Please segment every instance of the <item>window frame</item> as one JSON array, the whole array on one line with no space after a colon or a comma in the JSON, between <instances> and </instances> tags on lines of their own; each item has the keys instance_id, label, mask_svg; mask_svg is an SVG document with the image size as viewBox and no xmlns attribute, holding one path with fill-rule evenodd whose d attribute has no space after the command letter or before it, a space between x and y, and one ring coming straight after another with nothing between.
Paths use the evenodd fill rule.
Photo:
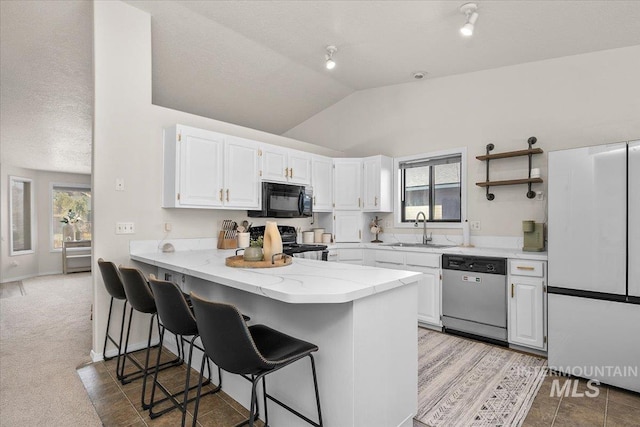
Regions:
<instances>
[{"instance_id":1,"label":"window frame","mask_svg":"<svg viewBox=\"0 0 640 427\"><path fill-rule=\"evenodd\" d=\"M451 156L461 156L461 177L460 181L461 189L461 217L460 221L428 221L427 224L433 228L456 229L462 229L464 223L467 219L467 148L464 147L450 149L394 158L394 228L414 228L413 222L402 222L402 209L401 196L402 192L400 176L400 164L406 162L432 159Z\"/></svg>"},{"instance_id":2,"label":"window frame","mask_svg":"<svg viewBox=\"0 0 640 427\"><path fill-rule=\"evenodd\" d=\"M33 180L34 179L10 175L9 178L9 235L9 256L18 256L31 254L35 254L36 229L35 212L35 189L33 184ZM13 226L14 228L13 214L14 202L12 188L15 182L29 183L29 205L30 245L31 249L25 250L14 250Z\"/></svg>"},{"instance_id":3,"label":"window frame","mask_svg":"<svg viewBox=\"0 0 640 427\"><path fill-rule=\"evenodd\" d=\"M49 219L50 223L49 228L49 245L50 253L58 253L62 252L62 248L54 248L54 231L55 227L53 211L53 202L54 190L58 187L62 187L67 189L84 190L88 190L92 191L91 184L73 183L51 182L49 190Z\"/></svg>"}]
</instances>

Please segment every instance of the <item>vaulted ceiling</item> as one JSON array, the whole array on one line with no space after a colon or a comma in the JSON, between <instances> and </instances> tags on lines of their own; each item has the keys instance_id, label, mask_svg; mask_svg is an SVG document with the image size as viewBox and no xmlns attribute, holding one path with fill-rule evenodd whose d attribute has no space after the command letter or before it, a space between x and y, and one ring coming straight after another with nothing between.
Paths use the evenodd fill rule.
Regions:
<instances>
[{"instance_id":1,"label":"vaulted ceiling","mask_svg":"<svg viewBox=\"0 0 640 427\"><path fill-rule=\"evenodd\" d=\"M428 79L546 59L638 44L640 40L640 1L478 1L479 18L472 38L462 38L458 30L466 19L458 10L463 1L130 1L126 2L151 14L153 54L153 103L277 134L281 134L357 90L416 81L412 75L415 71L426 71ZM92 94L91 45L91 1L2 2L1 18L2 154L16 164L38 169L89 172ZM336 68L330 72L324 66L325 46L337 45Z\"/></svg>"}]
</instances>

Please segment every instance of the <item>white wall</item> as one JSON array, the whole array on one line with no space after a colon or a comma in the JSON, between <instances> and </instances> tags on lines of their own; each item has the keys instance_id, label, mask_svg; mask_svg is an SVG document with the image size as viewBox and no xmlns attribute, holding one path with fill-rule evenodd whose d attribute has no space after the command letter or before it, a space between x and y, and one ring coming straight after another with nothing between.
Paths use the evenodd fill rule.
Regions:
<instances>
[{"instance_id":1,"label":"white wall","mask_svg":"<svg viewBox=\"0 0 640 427\"><path fill-rule=\"evenodd\" d=\"M96 1L94 8L94 37L95 105L93 153L94 241L94 261L101 257L119 264L129 264L129 240L160 239L164 237L163 223L170 222L173 228L168 238L215 237L223 219L246 219L246 211L161 209L162 181L162 128L178 123L320 154L337 156L343 153L294 140L157 106L151 105L151 22L148 14L119 1ZM95 291L94 332L93 348L96 353L101 353L109 301L101 276L97 273L94 277ZM115 223L120 221L135 222L136 235L114 235ZM115 192L115 178L124 178L126 191ZM289 223L306 227L310 220L296 220ZM140 340L146 331L146 326L140 326L136 340Z\"/></svg>"},{"instance_id":2,"label":"white wall","mask_svg":"<svg viewBox=\"0 0 640 427\"><path fill-rule=\"evenodd\" d=\"M505 236L521 236L521 221L527 219L546 220L546 203L525 198L526 186L494 187L495 200L490 202L485 199L485 190L474 184L485 179L485 164L474 157L485 153L485 145L495 143L495 152L525 149L527 137L536 136L545 154L534 158L534 167L542 168L542 179L546 178L547 152L559 149L635 139L640 136L640 46L630 47L530 63L490 70L356 92L289 131L284 135L333 148L339 147L353 157L379 154L402 156L464 146L468 147L468 219L482 221L480 235ZM497 160L491 164L492 179L526 177L526 158ZM547 193L547 182L532 189Z\"/></svg>"},{"instance_id":3,"label":"white wall","mask_svg":"<svg viewBox=\"0 0 640 427\"><path fill-rule=\"evenodd\" d=\"M62 273L62 263L60 251L52 251L50 245L51 207L51 195L50 191L51 183L82 184L90 184L90 175L60 173L20 168L3 163L2 168L0 208L2 213L0 223L0 227L2 231L0 266L0 283L13 281L40 275ZM35 228L32 232L34 242L34 254L10 256L9 215L9 175L32 179L32 189L34 193L34 205L32 211Z\"/></svg>"}]
</instances>

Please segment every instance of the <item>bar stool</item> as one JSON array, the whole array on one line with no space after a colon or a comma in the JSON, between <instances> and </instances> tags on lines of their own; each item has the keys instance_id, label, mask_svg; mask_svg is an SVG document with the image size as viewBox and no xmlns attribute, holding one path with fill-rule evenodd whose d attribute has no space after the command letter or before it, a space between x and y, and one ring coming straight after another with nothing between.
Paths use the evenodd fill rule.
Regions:
<instances>
[{"instance_id":1,"label":"bar stool","mask_svg":"<svg viewBox=\"0 0 640 427\"><path fill-rule=\"evenodd\" d=\"M268 426L267 398L271 400L308 423L316 427L322 427L321 410L314 359L312 353L318 350L317 346L290 336L263 325L247 326L237 308L232 305L207 301L192 293L192 300L197 324L206 353L218 367L225 371L240 375L252 382L251 404L249 418L239 425L247 424L252 427L257 416L257 384L262 380L265 417L265 426ZM265 379L267 375L308 356L310 358L314 385L318 417L317 423L267 393ZM200 370L199 385L194 412L194 427L198 410L204 364Z\"/></svg>"},{"instance_id":2,"label":"bar stool","mask_svg":"<svg viewBox=\"0 0 640 427\"><path fill-rule=\"evenodd\" d=\"M110 304L103 350L103 357L105 361L110 360L114 357L106 357L106 349L108 341L114 344L117 350L116 376L120 379L120 358L122 354L122 341L126 316L126 311L127 301L121 277L114 263L106 261L102 258L98 258L98 265L107 291L110 295ZM109 332L114 299L124 301L119 340L116 342Z\"/></svg>"},{"instance_id":3,"label":"bar stool","mask_svg":"<svg viewBox=\"0 0 640 427\"><path fill-rule=\"evenodd\" d=\"M141 399L142 409L149 409L150 405L145 402L145 396L147 375L152 369L156 370L156 366L149 367L149 361L154 320L156 320L159 329L160 323L157 317L157 310L154 298L146 279L141 271L135 268L131 268L120 266L119 268L128 302L131 307L129 317L129 325L126 336L125 343L125 353L127 353L130 333L131 321L134 309L141 313L150 314L148 341L146 349L145 366L141 366L135 359L131 358L132 363L139 369L128 376L137 375L133 378L129 378L124 384L138 378L143 377L143 383ZM176 335L176 341L178 348L178 355L175 359L162 363L157 368L161 370L180 365L184 362L180 349L179 340ZM158 351L162 352L162 347L158 347ZM122 366L122 372L124 372L124 360Z\"/></svg>"},{"instance_id":4,"label":"bar stool","mask_svg":"<svg viewBox=\"0 0 640 427\"><path fill-rule=\"evenodd\" d=\"M158 354L151 395L149 413L151 420L179 407L182 413L182 426L185 426L187 404L197 398L188 399L188 392L196 389L198 385L190 386L190 376L193 348L199 348L203 353L203 360L207 359L208 377L211 377L211 369L209 361L204 353L204 349L194 343L199 336L195 318L181 290L175 283L157 279L151 275L149 283L154 296L160 323L160 348L162 348L165 329L180 337L180 345L188 344L189 348L186 377L184 391L173 394L162 385L158 380L160 352ZM159 412L153 412L153 406L170 399L174 406L166 408ZM218 386L202 395L217 393L221 388L222 377L220 368L218 368ZM155 397L156 386L165 394L165 398L156 402ZM179 394L183 394L182 402L175 399ZM192 336L190 340L186 341L185 336ZM204 385L209 384L211 379L207 379Z\"/></svg>"}]
</instances>

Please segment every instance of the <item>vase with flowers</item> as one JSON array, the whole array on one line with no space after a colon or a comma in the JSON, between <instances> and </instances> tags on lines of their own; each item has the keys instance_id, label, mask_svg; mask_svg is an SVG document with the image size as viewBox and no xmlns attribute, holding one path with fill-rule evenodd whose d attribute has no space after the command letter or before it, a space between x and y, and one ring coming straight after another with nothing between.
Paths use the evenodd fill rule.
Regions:
<instances>
[{"instance_id":1,"label":"vase with flowers","mask_svg":"<svg viewBox=\"0 0 640 427\"><path fill-rule=\"evenodd\" d=\"M74 241L78 240L78 233L77 222L81 221L81 217L77 213L70 208L67 213L61 220L63 224L63 240L68 241Z\"/></svg>"},{"instance_id":2,"label":"vase with flowers","mask_svg":"<svg viewBox=\"0 0 640 427\"><path fill-rule=\"evenodd\" d=\"M261 261L263 258L263 237L261 236L256 239L250 241L250 246L245 249L243 255L244 260L253 262L257 261Z\"/></svg>"}]
</instances>

